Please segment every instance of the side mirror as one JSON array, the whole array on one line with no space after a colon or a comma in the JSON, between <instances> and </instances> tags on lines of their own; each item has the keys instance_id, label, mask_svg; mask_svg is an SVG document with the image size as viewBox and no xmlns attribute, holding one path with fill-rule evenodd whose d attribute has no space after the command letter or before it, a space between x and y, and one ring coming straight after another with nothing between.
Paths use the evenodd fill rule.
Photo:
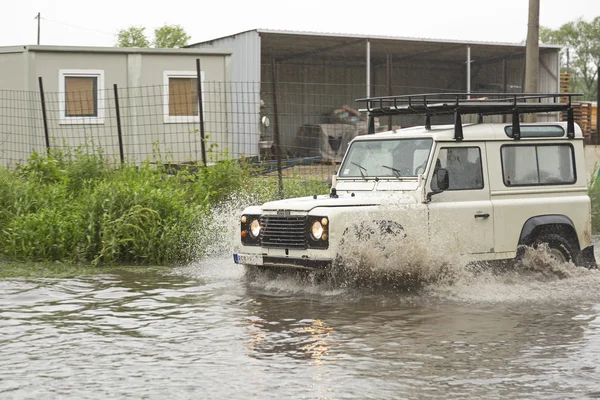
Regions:
<instances>
[{"instance_id":1,"label":"side mirror","mask_svg":"<svg viewBox=\"0 0 600 400\"><path fill-rule=\"evenodd\" d=\"M447 190L449 187L449 177L447 169L443 168L439 168L435 173L435 177L437 185L438 190L441 191Z\"/></svg>"}]
</instances>

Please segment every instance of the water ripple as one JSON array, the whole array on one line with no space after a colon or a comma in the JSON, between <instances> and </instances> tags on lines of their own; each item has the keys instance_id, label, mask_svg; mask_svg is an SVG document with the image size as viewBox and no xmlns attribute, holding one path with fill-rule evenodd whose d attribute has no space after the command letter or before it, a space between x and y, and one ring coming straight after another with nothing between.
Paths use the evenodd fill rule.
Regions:
<instances>
[{"instance_id":1,"label":"water ripple","mask_svg":"<svg viewBox=\"0 0 600 400\"><path fill-rule=\"evenodd\" d=\"M514 277L487 276L468 285L436 286L409 293L334 285L293 276L260 276L250 280L230 260L217 258L176 270L174 274L117 274L59 280L0 280L0 398L35 398L235 398L469 398L583 398L600 394L597 361L600 357L600 300L592 276L555 280L516 281Z\"/></svg>"}]
</instances>

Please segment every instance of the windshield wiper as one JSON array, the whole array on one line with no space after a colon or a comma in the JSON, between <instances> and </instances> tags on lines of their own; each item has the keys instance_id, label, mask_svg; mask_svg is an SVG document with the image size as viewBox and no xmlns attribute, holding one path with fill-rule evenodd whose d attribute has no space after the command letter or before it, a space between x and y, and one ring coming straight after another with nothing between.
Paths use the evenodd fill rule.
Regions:
<instances>
[{"instance_id":1,"label":"windshield wiper","mask_svg":"<svg viewBox=\"0 0 600 400\"><path fill-rule=\"evenodd\" d=\"M367 180L365 173L364 174L363 169L366 173L367 171L367 169L361 165L357 163L353 162L350 163L358 167L362 178L366 180Z\"/></svg>"},{"instance_id":2,"label":"windshield wiper","mask_svg":"<svg viewBox=\"0 0 600 400\"><path fill-rule=\"evenodd\" d=\"M384 165L380 165L384 168L385 168L389 169L393 171L397 178L400 178L401 176L401 171L393 167L388 166Z\"/></svg>"}]
</instances>

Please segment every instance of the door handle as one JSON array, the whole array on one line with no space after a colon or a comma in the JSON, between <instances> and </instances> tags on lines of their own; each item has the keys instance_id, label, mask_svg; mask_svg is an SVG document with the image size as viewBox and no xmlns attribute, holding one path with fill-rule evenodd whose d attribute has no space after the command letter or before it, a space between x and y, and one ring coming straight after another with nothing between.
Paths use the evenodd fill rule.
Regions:
<instances>
[{"instance_id":1,"label":"door handle","mask_svg":"<svg viewBox=\"0 0 600 400\"><path fill-rule=\"evenodd\" d=\"M485 219L489 217L491 215L488 213L477 213L473 216L476 218L481 218Z\"/></svg>"}]
</instances>

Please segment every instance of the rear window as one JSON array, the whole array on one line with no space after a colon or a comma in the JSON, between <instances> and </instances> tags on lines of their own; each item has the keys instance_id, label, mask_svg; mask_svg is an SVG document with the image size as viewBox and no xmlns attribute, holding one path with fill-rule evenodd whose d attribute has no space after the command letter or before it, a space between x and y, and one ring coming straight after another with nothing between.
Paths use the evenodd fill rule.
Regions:
<instances>
[{"instance_id":1,"label":"rear window","mask_svg":"<svg viewBox=\"0 0 600 400\"><path fill-rule=\"evenodd\" d=\"M561 126L551 125L537 125L533 126L521 125L520 130L522 138L535 137L561 137L565 134L564 130ZM504 129L507 136L513 138L513 126L506 126Z\"/></svg>"},{"instance_id":2,"label":"rear window","mask_svg":"<svg viewBox=\"0 0 600 400\"><path fill-rule=\"evenodd\" d=\"M501 151L504 185L508 186L529 186L544 185L573 184L576 180L576 174L574 162L573 149L572 145L566 144L548 145L540 144L532 145L506 145L502 146Z\"/></svg>"}]
</instances>

